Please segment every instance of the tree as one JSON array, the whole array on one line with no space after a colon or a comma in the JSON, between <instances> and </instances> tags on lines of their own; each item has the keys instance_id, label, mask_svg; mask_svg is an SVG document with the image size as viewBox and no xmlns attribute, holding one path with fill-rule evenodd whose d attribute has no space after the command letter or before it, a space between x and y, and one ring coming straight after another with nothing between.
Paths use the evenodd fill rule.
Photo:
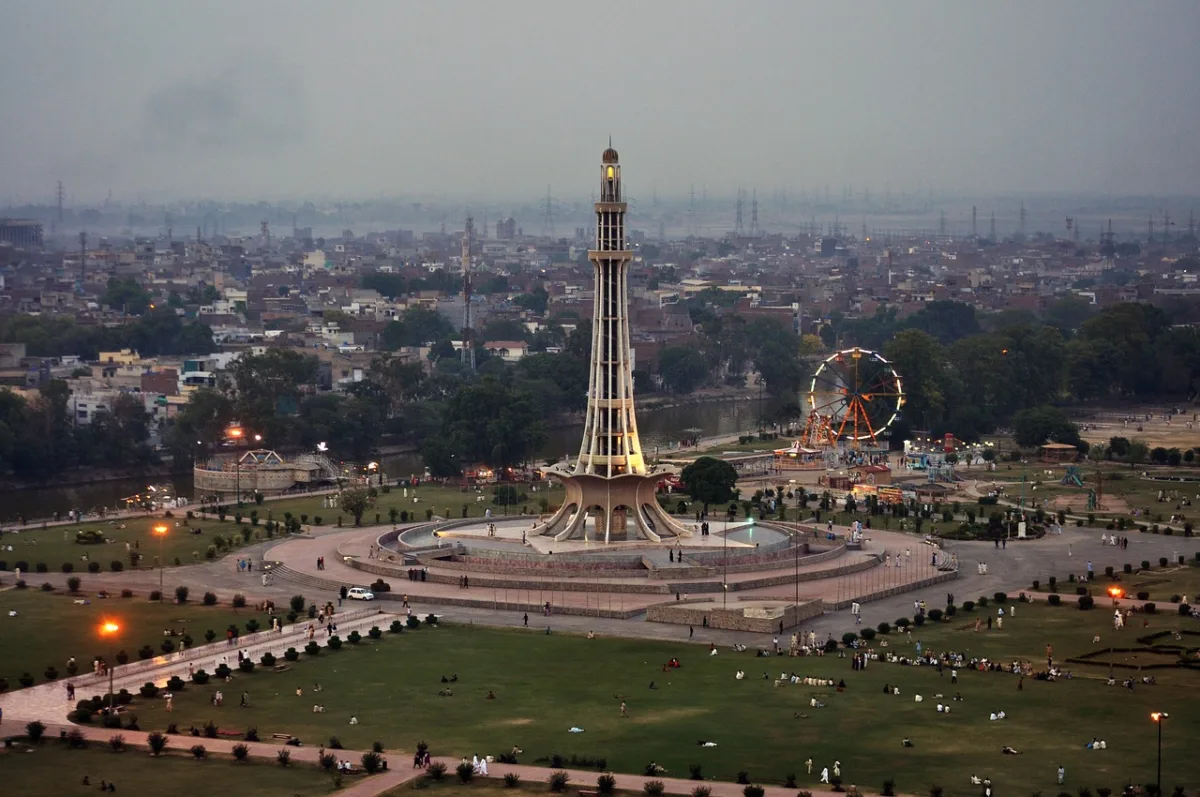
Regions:
<instances>
[{"instance_id":1,"label":"tree","mask_svg":"<svg viewBox=\"0 0 1200 797\"><path fill-rule=\"evenodd\" d=\"M133 278L123 278L113 277L108 280L105 292L100 299L102 304L130 315L140 315L149 307L151 299L149 293Z\"/></svg>"},{"instance_id":2,"label":"tree","mask_svg":"<svg viewBox=\"0 0 1200 797\"><path fill-rule=\"evenodd\" d=\"M944 345L948 344L979 332L979 325L973 306L956 301L938 300L929 303L920 311L906 319L905 326L911 329L919 329L931 335Z\"/></svg>"},{"instance_id":3,"label":"tree","mask_svg":"<svg viewBox=\"0 0 1200 797\"><path fill-rule=\"evenodd\" d=\"M905 413L918 428L934 429L942 422L946 411L948 370L945 363L945 353L938 341L926 332L914 329L906 329L896 334L894 339L885 347L885 353L903 379L907 398Z\"/></svg>"},{"instance_id":4,"label":"tree","mask_svg":"<svg viewBox=\"0 0 1200 797\"><path fill-rule=\"evenodd\" d=\"M732 465L720 459L705 456L697 459L682 470L681 480L692 499L703 503L706 513L710 504L725 504L734 498L737 473Z\"/></svg>"},{"instance_id":5,"label":"tree","mask_svg":"<svg viewBox=\"0 0 1200 797\"><path fill-rule=\"evenodd\" d=\"M549 297L548 293L544 287L537 284L530 293L516 296L513 300L514 304L527 310L539 316L544 315L548 307Z\"/></svg>"},{"instance_id":6,"label":"tree","mask_svg":"<svg viewBox=\"0 0 1200 797\"><path fill-rule=\"evenodd\" d=\"M370 274L365 274L362 278L360 284L364 289L375 290L382 296L392 299L407 294L407 287L403 278L395 274L377 272Z\"/></svg>"},{"instance_id":7,"label":"tree","mask_svg":"<svg viewBox=\"0 0 1200 797\"><path fill-rule=\"evenodd\" d=\"M769 392L776 396L791 396L796 394L804 380L805 372L800 360L796 346L785 346L778 341L770 340L760 348L754 360L756 369L762 377Z\"/></svg>"},{"instance_id":8,"label":"tree","mask_svg":"<svg viewBox=\"0 0 1200 797\"><path fill-rule=\"evenodd\" d=\"M1062 410L1048 405L1020 411L1013 417L1012 426L1016 443L1023 447L1034 447L1050 442L1077 445L1081 442L1078 427L1070 421Z\"/></svg>"},{"instance_id":9,"label":"tree","mask_svg":"<svg viewBox=\"0 0 1200 797\"><path fill-rule=\"evenodd\" d=\"M1149 446L1142 440L1138 439L1130 441L1125 454L1125 458L1132 469L1146 460L1150 452Z\"/></svg>"},{"instance_id":10,"label":"tree","mask_svg":"<svg viewBox=\"0 0 1200 797\"><path fill-rule=\"evenodd\" d=\"M361 526L361 518L372 502L367 492L360 489L347 489L341 493L339 504L343 510L354 516L355 526Z\"/></svg>"},{"instance_id":11,"label":"tree","mask_svg":"<svg viewBox=\"0 0 1200 797\"><path fill-rule=\"evenodd\" d=\"M681 394L690 393L703 384L709 373L709 368L703 355L696 349L684 346L664 347L659 354L659 374L668 390Z\"/></svg>"}]
</instances>

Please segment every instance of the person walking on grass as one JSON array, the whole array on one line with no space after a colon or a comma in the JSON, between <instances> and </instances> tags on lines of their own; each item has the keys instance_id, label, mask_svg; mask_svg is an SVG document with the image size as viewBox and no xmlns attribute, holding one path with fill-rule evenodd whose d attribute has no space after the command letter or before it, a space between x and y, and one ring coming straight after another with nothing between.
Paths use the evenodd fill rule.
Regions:
<instances>
[{"instance_id":1,"label":"person walking on grass","mask_svg":"<svg viewBox=\"0 0 1200 797\"><path fill-rule=\"evenodd\" d=\"M628 718L629 716L626 704L623 700L620 705L620 718Z\"/></svg>"},{"instance_id":2,"label":"person walking on grass","mask_svg":"<svg viewBox=\"0 0 1200 797\"><path fill-rule=\"evenodd\" d=\"M1057 771L1057 784L1061 786L1064 784L1065 776L1065 768L1060 764Z\"/></svg>"}]
</instances>

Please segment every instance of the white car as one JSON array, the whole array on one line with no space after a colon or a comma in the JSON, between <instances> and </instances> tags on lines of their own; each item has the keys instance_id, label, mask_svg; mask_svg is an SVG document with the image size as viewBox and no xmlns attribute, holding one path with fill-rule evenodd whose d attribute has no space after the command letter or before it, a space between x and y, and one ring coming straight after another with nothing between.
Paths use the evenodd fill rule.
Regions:
<instances>
[{"instance_id":1,"label":"white car","mask_svg":"<svg viewBox=\"0 0 1200 797\"><path fill-rule=\"evenodd\" d=\"M375 597L373 592L365 588L359 587L354 587L348 590L347 595L347 599L369 601L374 600Z\"/></svg>"}]
</instances>

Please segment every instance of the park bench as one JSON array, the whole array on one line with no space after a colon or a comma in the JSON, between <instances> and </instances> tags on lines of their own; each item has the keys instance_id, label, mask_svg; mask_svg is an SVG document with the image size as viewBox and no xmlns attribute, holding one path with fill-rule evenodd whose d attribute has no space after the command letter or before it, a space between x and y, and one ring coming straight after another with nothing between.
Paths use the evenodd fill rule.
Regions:
<instances>
[{"instance_id":1,"label":"park bench","mask_svg":"<svg viewBox=\"0 0 1200 797\"><path fill-rule=\"evenodd\" d=\"M244 731L239 731L227 729L218 729L218 736L224 737L237 738L244 736Z\"/></svg>"},{"instance_id":2,"label":"park bench","mask_svg":"<svg viewBox=\"0 0 1200 797\"><path fill-rule=\"evenodd\" d=\"M286 671L290 669L290 665L281 663L274 665L273 670L275 672L282 672Z\"/></svg>"},{"instance_id":3,"label":"park bench","mask_svg":"<svg viewBox=\"0 0 1200 797\"><path fill-rule=\"evenodd\" d=\"M578 793L580 797L598 797L599 792L595 790L585 790L579 789Z\"/></svg>"},{"instance_id":4,"label":"park bench","mask_svg":"<svg viewBox=\"0 0 1200 797\"><path fill-rule=\"evenodd\" d=\"M271 735L272 739L280 741L287 741L292 739L294 737L290 734L282 733L272 733Z\"/></svg>"}]
</instances>

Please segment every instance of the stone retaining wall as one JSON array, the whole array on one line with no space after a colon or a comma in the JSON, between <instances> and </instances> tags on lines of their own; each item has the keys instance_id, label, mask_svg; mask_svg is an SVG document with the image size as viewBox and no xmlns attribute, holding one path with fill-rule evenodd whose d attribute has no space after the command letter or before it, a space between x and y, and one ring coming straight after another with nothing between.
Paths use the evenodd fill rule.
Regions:
<instances>
[{"instance_id":1,"label":"stone retaining wall","mask_svg":"<svg viewBox=\"0 0 1200 797\"><path fill-rule=\"evenodd\" d=\"M795 573L774 575L746 581L730 582L730 591L742 591L784 584L792 584L798 580L802 582L825 579L862 571L879 565L879 560L868 559L839 567L815 571L799 572L798 577ZM721 585L718 581L672 584L671 588L680 593L721 593Z\"/></svg>"},{"instance_id":2,"label":"stone retaining wall","mask_svg":"<svg viewBox=\"0 0 1200 797\"><path fill-rule=\"evenodd\" d=\"M777 634L781 620L785 629L793 627L808 619L822 614L825 608L821 600L811 600L798 605L788 604L782 606L783 611L774 617L750 617L745 614L746 606L735 606L728 609L690 606L684 602L664 604L648 607L646 615L647 621L701 627L707 622L707 627L716 629L742 631L767 634Z\"/></svg>"},{"instance_id":3,"label":"stone retaining wall","mask_svg":"<svg viewBox=\"0 0 1200 797\"><path fill-rule=\"evenodd\" d=\"M826 608L832 610L837 610L848 607L854 602L863 603L881 599L931 586L958 578L958 571L947 571L928 578L880 590L864 595L840 601L824 601Z\"/></svg>"},{"instance_id":4,"label":"stone retaining wall","mask_svg":"<svg viewBox=\"0 0 1200 797\"><path fill-rule=\"evenodd\" d=\"M632 594L669 594L669 587L661 584L582 581L567 579L560 581L548 581L544 579L500 579L490 578L479 570L473 570L467 573L472 587L491 587L499 589L534 591L606 592ZM343 561L347 566L385 578L391 586L393 591L404 592L404 584L408 583L407 568L381 565L371 560L353 558ZM428 582L448 584L457 584L460 576L430 572L427 577ZM508 575L510 571L498 571Z\"/></svg>"},{"instance_id":5,"label":"stone retaining wall","mask_svg":"<svg viewBox=\"0 0 1200 797\"><path fill-rule=\"evenodd\" d=\"M552 604L552 613L550 617L543 616L543 606L537 603L499 600L484 600L473 598L455 598L440 596L428 598L418 595L409 595L409 603L413 605L425 603L507 611L529 614L531 627L538 628L551 623L554 615L586 616L613 619L631 619L642 612L642 608L618 609L575 607L565 607ZM403 600L403 592L377 593L375 599L399 602Z\"/></svg>"}]
</instances>

